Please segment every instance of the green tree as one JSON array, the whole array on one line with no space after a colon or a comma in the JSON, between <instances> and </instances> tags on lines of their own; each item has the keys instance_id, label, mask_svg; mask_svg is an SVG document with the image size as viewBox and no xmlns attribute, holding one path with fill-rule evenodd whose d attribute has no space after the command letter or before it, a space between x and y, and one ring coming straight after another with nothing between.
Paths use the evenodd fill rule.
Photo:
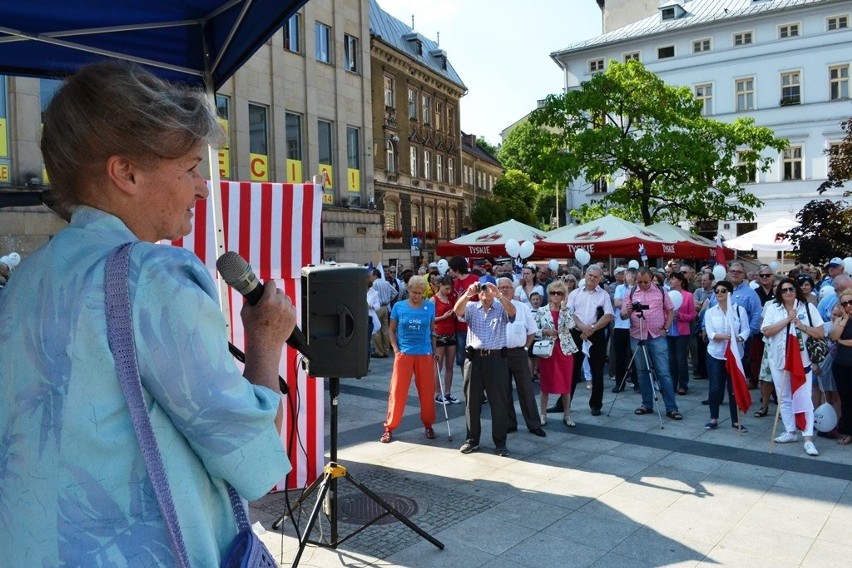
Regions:
<instances>
[{"instance_id":1,"label":"green tree","mask_svg":"<svg viewBox=\"0 0 852 568\"><path fill-rule=\"evenodd\" d=\"M496 158L498 152L498 148L486 140L483 136L479 136L476 140L476 145L488 153L492 156Z\"/></svg>"},{"instance_id":2,"label":"green tree","mask_svg":"<svg viewBox=\"0 0 852 568\"><path fill-rule=\"evenodd\" d=\"M804 206L802 210L797 213L797 219L801 224L787 233L791 241L798 250L800 262L823 265L832 257L838 256L843 257L852 256L852 240L849 236L849 230L852 225L852 209L845 201L823 200L813 200Z\"/></svg>"},{"instance_id":3,"label":"green tree","mask_svg":"<svg viewBox=\"0 0 852 568\"><path fill-rule=\"evenodd\" d=\"M471 218L476 230L481 229L512 218L526 224L536 226L534 207L538 192L537 187L524 172L509 169L505 171L502 177L496 181L493 187L491 196L477 199L471 212Z\"/></svg>"},{"instance_id":4,"label":"green tree","mask_svg":"<svg viewBox=\"0 0 852 568\"><path fill-rule=\"evenodd\" d=\"M551 156L560 156L561 142L557 135L543 128L535 126L529 122L523 122L509 132L499 149L497 157L505 167L523 171L537 184L555 183L560 181L564 184L568 182L563 171L550 162Z\"/></svg>"},{"instance_id":5,"label":"green tree","mask_svg":"<svg viewBox=\"0 0 852 568\"><path fill-rule=\"evenodd\" d=\"M787 141L775 137L770 129L756 126L752 118L739 118L728 124L701 116L702 103L696 100L689 88L668 85L637 61L622 63L611 61L606 71L564 94L548 96L543 107L535 110L529 119L532 125L550 129L559 140L558 148L568 148L564 153L549 147L543 149L553 180L559 175L554 169L562 171L562 179L610 180L623 175L627 181L608 193L601 201L602 205L620 207L647 225L661 220L754 219L753 210L763 203L743 187L751 170L767 171L773 160L760 154L769 147L776 153L787 147Z\"/></svg>"},{"instance_id":6,"label":"green tree","mask_svg":"<svg viewBox=\"0 0 852 568\"><path fill-rule=\"evenodd\" d=\"M846 133L844 138L839 145L827 150L829 158L829 174L826 180L819 186L818 191L821 194L832 188L840 188L844 187L844 182L852 179L852 118L842 123L842 127ZM844 195L849 196L851 191L846 191Z\"/></svg>"}]
</instances>

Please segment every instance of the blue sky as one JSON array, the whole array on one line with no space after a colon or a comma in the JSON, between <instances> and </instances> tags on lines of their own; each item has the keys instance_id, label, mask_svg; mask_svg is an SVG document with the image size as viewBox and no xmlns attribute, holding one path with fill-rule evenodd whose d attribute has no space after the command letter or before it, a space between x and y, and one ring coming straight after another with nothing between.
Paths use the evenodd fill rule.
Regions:
<instances>
[{"instance_id":1,"label":"blue sky","mask_svg":"<svg viewBox=\"0 0 852 568\"><path fill-rule=\"evenodd\" d=\"M413 14L415 30L436 41L440 31L440 45L470 91L461 101L461 127L465 132L482 136L495 145L500 142L499 132L533 109L537 100L561 91L564 83L560 70L548 55L552 52L601 33L601 11L594 0L377 0L384 10L410 26Z\"/></svg>"}]
</instances>

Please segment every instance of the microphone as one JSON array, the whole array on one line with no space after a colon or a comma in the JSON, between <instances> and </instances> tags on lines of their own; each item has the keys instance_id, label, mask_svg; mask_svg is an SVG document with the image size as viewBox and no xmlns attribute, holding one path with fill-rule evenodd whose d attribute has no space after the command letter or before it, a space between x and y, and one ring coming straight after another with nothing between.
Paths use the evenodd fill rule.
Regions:
<instances>
[{"instance_id":1,"label":"microphone","mask_svg":"<svg viewBox=\"0 0 852 568\"><path fill-rule=\"evenodd\" d=\"M218 272L228 285L232 287L242 295L250 305L256 305L263 293L263 288L249 264L237 252L229 251L218 257L216 264ZM307 359L311 360L312 356L310 348L304 335L299 328L295 327L286 343L298 351Z\"/></svg>"}]
</instances>

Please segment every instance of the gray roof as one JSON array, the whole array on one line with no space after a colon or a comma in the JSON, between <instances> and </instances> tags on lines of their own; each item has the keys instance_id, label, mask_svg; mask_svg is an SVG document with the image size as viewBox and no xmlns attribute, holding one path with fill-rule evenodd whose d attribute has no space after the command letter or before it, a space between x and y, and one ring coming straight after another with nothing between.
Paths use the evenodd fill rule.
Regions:
<instances>
[{"instance_id":1,"label":"gray roof","mask_svg":"<svg viewBox=\"0 0 852 568\"><path fill-rule=\"evenodd\" d=\"M444 70L441 54L445 60L447 55L436 42L417 33L409 26L387 13L381 8L376 0L370 0L369 16L370 26L370 32L372 36L412 59L466 91L468 90L448 59ZM415 41L409 41L405 36L414 37L410 34L415 34L422 45L422 54L418 54Z\"/></svg>"},{"instance_id":2,"label":"gray roof","mask_svg":"<svg viewBox=\"0 0 852 568\"><path fill-rule=\"evenodd\" d=\"M718 23L727 20L734 20L776 12L787 9L819 4L826 4L837 0L682 0L678 2L667 2L667 6L677 3L683 7L686 13L680 18L663 21L658 13L623 27L585 41L573 44L550 55L555 58L562 54L649 36L659 35L705 24Z\"/></svg>"}]
</instances>

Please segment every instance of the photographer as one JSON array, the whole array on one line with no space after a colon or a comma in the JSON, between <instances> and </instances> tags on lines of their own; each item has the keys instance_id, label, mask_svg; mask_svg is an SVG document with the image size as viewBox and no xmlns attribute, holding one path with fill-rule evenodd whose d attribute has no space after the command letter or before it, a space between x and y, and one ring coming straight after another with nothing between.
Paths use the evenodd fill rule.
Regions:
<instances>
[{"instance_id":1,"label":"photographer","mask_svg":"<svg viewBox=\"0 0 852 568\"><path fill-rule=\"evenodd\" d=\"M470 453L478 449L481 430L480 416L484 390L491 404L492 436L498 456L508 456L506 442L508 427L508 377L506 330L507 325L514 320L516 313L515 306L501 294L493 283L476 282L470 285L459 298L454 307L455 314L467 324L465 359L463 369L463 385L465 396L466 440L459 450L463 453ZM471 302L478 295L479 301Z\"/></svg>"},{"instance_id":2,"label":"photographer","mask_svg":"<svg viewBox=\"0 0 852 568\"><path fill-rule=\"evenodd\" d=\"M644 341L647 354L654 368L656 376L665 404L667 417L674 420L681 420L684 416L678 411L669 366L669 359L666 335L674 317L673 305L670 298L663 289L652 283L652 274L649 268L643 267L638 270L636 280L637 286L627 293L624 299L621 310L621 318L630 320L631 346L634 352L639 348L640 340ZM643 404L634 411L635 415L644 415L653 412L654 393L650 378L650 373L644 355L641 351L635 355L634 362L638 370Z\"/></svg>"}]
</instances>

